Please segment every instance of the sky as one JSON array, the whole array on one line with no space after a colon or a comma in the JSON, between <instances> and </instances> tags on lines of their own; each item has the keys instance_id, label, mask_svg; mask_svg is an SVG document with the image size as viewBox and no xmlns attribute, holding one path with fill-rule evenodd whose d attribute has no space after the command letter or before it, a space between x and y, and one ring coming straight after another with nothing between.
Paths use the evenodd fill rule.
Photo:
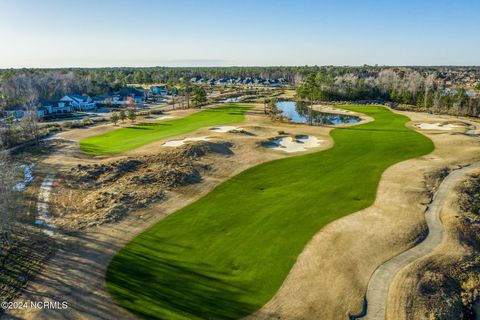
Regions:
<instances>
[{"instance_id":1,"label":"sky","mask_svg":"<svg viewBox=\"0 0 480 320\"><path fill-rule=\"evenodd\" d=\"M480 0L392 0L388 1L358 0L173 0L0 0L0 68L43 67L192 66L248 66L301 65L480 65Z\"/></svg>"}]
</instances>

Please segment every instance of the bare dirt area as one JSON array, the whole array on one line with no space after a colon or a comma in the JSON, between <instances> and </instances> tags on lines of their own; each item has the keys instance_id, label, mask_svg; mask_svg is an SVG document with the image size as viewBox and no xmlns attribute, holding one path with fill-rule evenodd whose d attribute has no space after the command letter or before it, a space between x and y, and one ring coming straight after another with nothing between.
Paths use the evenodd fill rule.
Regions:
<instances>
[{"instance_id":1,"label":"bare dirt area","mask_svg":"<svg viewBox=\"0 0 480 320\"><path fill-rule=\"evenodd\" d=\"M307 126L273 122L263 114L263 106L258 106L246 113L246 120L240 124L243 130L224 132L213 132L206 127L192 133L188 136L202 136L209 135L212 139L207 142L191 142L181 147L174 148L161 146L166 140L156 142L127 153L108 157L89 157L82 154L78 146L79 139L73 130L56 139L48 142L52 150L38 165L47 174L56 174L57 179L50 197L57 231L54 235L58 248L54 257L44 266L43 270L26 288L16 302L35 301L66 301L68 309L19 309L6 311L5 318L38 319L131 319L132 315L116 305L105 288L104 275L109 262L116 252L133 237L169 214L205 195L220 183L244 170L257 164L292 155L263 147L262 142L279 134L315 136L324 141L321 145L304 152L313 152L331 147L333 142L329 135L331 128ZM95 127L76 131L80 136L84 137L100 132ZM132 206L132 210L120 210L112 217L111 210L118 206ZM159 194L163 194L150 202L151 197ZM122 200L124 194L130 195Z\"/></svg>"},{"instance_id":2,"label":"bare dirt area","mask_svg":"<svg viewBox=\"0 0 480 320\"><path fill-rule=\"evenodd\" d=\"M426 205L430 201L431 188L434 183L429 176L448 167L453 168L480 160L480 142L465 134L465 128L460 127L450 131L421 131L434 142L436 149L431 154L397 164L386 170L382 177L377 193L377 198L373 206L335 221L319 231L306 247L279 291L264 307L248 319L346 319L351 315L361 313L367 285L371 275L379 265L414 245L426 236L426 226L424 212ZM412 121L408 125L416 130L415 123L430 122L459 121L452 117L439 117L423 113L399 112L410 117ZM389 296L398 296L395 292Z\"/></svg>"},{"instance_id":3,"label":"bare dirt area","mask_svg":"<svg viewBox=\"0 0 480 320\"><path fill-rule=\"evenodd\" d=\"M196 144L191 144L175 150L162 152L156 155L143 156L110 161L99 164L79 165L60 175L57 191L51 202L52 211L55 217L54 225L72 230L120 220L132 211L146 207L150 204L166 199L170 191L179 187L201 182L203 173L210 169L210 164L200 161L202 157L208 154L214 156L229 156L233 154L230 143L214 143L204 142Z\"/></svg>"}]
</instances>

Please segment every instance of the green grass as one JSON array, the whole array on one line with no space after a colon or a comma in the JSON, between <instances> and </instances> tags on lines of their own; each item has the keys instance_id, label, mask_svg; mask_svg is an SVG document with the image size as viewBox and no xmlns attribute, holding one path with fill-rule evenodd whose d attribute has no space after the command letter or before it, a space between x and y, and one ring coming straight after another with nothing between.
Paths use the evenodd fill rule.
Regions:
<instances>
[{"instance_id":1,"label":"green grass","mask_svg":"<svg viewBox=\"0 0 480 320\"><path fill-rule=\"evenodd\" d=\"M329 222L367 207L373 203L380 178L386 168L398 162L426 154L434 149L432 142L422 135L405 127L408 118L391 112L383 107L369 106L347 106L346 109L362 112L375 118L374 122L347 128L338 128L331 132L335 145L329 150L270 162L251 168L223 183L203 198L171 215L138 236L129 243L114 257L107 271L107 286L115 300L123 307L144 319L236 319L255 311L268 301L279 288L304 247L314 234Z\"/></svg>"},{"instance_id":2,"label":"green grass","mask_svg":"<svg viewBox=\"0 0 480 320\"><path fill-rule=\"evenodd\" d=\"M232 104L226 106L204 110L183 118L150 124L133 125L129 127L119 129L100 135L87 138L80 141L80 147L86 154L95 155L113 154L128 151L158 140L186 133L205 127L235 123L243 121L245 111L252 107Z\"/></svg>"}]
</instances>

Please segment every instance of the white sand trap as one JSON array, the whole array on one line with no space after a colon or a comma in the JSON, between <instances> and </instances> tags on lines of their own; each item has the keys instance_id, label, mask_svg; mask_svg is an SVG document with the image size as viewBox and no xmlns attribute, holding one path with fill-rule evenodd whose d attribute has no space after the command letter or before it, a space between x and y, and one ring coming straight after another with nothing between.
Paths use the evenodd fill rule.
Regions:
<instances>
[{"instance_id":1,"label":"white sand trap","mask_svg":"<svg viewBox=\"0 0 480 320\"><path fill-rule=\"evenodd\" d=\"M187 138L180 140L174 140L166 142L167 143L162 144L162 146L171 147L176 147L181 146L187 142L192 141L208 141L210 137L206 136L202 136L200 137L195 137Z\"/></svg>"},{"instance_id":2,"label":"white sand trap","mask_svg":"<svg viewBox=\"0 0 480 320\"><path fill-rule=\"evenodd\" d=\"M444 124L444 125L437 123L422 123L415 125L419 128L425 130L439 130L448 131L453 129L454 128L459 127L451 124Z\"/></svg>"},{"instance_id":3,"label":"white sand trap","mask_svg":"<svg viewBox=\"0 0 480 320\"><path fill-rule=\"evenodd\" d=\"M304 136L295 139L291 137L282 137L276 138L272 140L273 144L267 148L275 150L279 150L284 151L289 153L300 152L304 151L310 148L314 148L319 146L323 140L319 140L318 138L309 136Z\"/></svg>"},{"instance_id":4,"label":"white sand trap","mask_svg":"<svg viewBox=\"0 0 480 320\"><path fill-rule=\"evenodd\" d=\"M165 115L163 116L152 117L152 119L157 120L163 120L177 118L174 116Z\"/></svg>"},{"instance_id":5,"label":"white sand trap","mask_svg":"<svg viewBox=\"0 0 480 320\"><path fill-rule=\"evenodd\" d=\"M209 129L210 131L222 133L228 132L234 130L242 130L244 129L239 127L233 126L217 126L219 127L214 127Z\"/></svg>"}]
</instances>

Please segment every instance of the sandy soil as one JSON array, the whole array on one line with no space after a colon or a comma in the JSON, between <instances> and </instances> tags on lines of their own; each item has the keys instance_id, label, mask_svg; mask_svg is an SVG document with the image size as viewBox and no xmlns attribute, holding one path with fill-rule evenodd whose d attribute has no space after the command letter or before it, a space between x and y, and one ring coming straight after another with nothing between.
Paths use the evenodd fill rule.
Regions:
<instances>
[{"instance_id":1,"label":"sandy soil","mask_svg":"<svg viewBox=\"0 0 480 320\"><path fill-rule=\"evenodd\" d=\"M420 123L415 125L420 129L425 130L436 130L449 131L457 127L457 126L452 124L446 123L442 124L440 123Z\"/></svg>"},{"instance_id":2,"label":"sandy soil","mask_svg":"<svg viewBox=\"0 0 480 320\"><path fill-rule=\"evenodd\" d=\"M244 129L236 126L219 126L217 127L213 127L209 129L213 132L225 133L234 130L242 130Z\"/></svg>"},{"instance_id":3,"label":"sandy soil","mask_svg":"<svg viewBox=\"0 0 480 320\"><path fill-rule=\"evenodd\" d=\"M169 147L178 147L184 145L185 143L199 141L208 141L210 137L206 136L201 136L199 137L189 137L179 140L171 140L166 142L162 144L162 146Z\"/></svg>"},{"instance_id":4,"label":"sandy soil","mask_svg":"<svg viewBox=\"0 0 480 320\"><path fill-rule=\"evenodd\" d=\"M260 142L277 135L279 130L294 135L314 135L325 141L320 148L330 148L333 142L329 135L330 128L320 127L308 127L300 125L273 123L263 115L263 106L247 112L246 120L240 125L252 135L237 133L213 133L205 128L193 132L191 136L211 135L213 139L232 142L234 155L212 164L214 169L205 174L201 183L183 187L171 193L166 201L154 205L148 208L137 211L118 223L105 225L80 231L75 234L63 234L59 232L55 234L59 247L55 255L47 264L42 272L27 287L18 301L66 301L69 307L64 310L39 309L7 310L5 317L27 319L132 319L130 314L116 305L105 288L104 274L109 262L116 252L128 241L136 235L169 214L205 195L220 183L248 168L263 162L288 156L286 153L280 153L260 146ZM88 157L81 154L78 145L79 136L86 137L105 129L91 128L76 130L78 135L72 132L65 133L58 149L39 164L45 172L53 174L59 170L66 170L78 164L108 162L108 157ZM137 155L152 154L166 149L160 145L165 141L159 141L122 155L118 155L113 158Z\"/></svg>"},{"instance_id":5,"label":"sandy soil","mask_svg":"<svg viewBox=\"0 0 480 320\"><path fill-rule=\"evenodd\" d=\"M380 264L412 246L425 234L426 226L423 212L428 199L423 176L447 166L454 166L470 163L480 158L480 144L462 133L466 130L460 128L456 128L450 132L423 132L434 141L436 148L431 154L394 165L383 174L377 193L377 198L373 206L335 221L318 232L306 247L279 291L263 308L248 319L346 319L349 315L361 313L366 287L371 275ZM413 129L416 122L437 122L457 119L449 117L439 117L427 114L408 112L398 112L409 116L413 121L407 125Z\"/></svg>"}]
</instances>

